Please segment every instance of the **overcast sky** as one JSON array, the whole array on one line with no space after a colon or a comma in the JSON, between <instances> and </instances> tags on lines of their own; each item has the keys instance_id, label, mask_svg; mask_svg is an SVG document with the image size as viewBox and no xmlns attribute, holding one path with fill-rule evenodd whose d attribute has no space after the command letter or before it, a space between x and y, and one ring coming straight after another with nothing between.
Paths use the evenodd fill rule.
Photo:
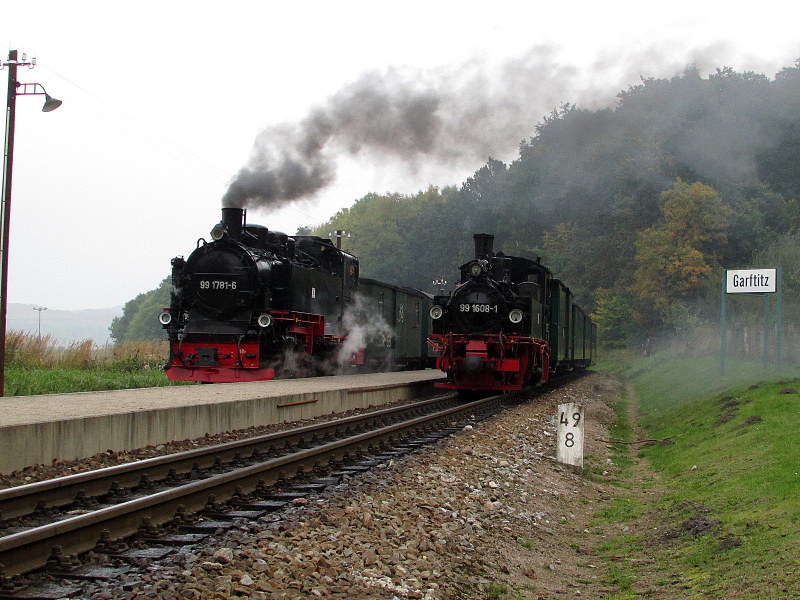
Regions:
<instances>
[{"instance_id":1,"label":"overcast sky","mask_svg":"<svg viewBox=\"0 0 800 600\"><path fill-rule=\"evenodd\" d=\"M460 90L458 82L483 80L495 107L489 123L498 124L507 110L503 131L470 131L472 150L446 160L436 156L404 157L372 150L341 156L333 145L325 151L337 178L311 198L278 210L249 210L248 221L294 234L298 226L319 224L366 193L396 191L411 194L430 185L459 184L491 156L513 160L520 140L530 136L537 121L564 101L592 108L612 104L616 93L644 76L670 76L695 63L705 75L724 65L771 75L800 58L800 10L796 4L766 0L742 9L729 2L676 1L656 4L642 2L434 1L251 2L141 1L135 3L39 0L5 6L0 24L0 53L5 61L11 48L37 57L35 69L19 69L18 81L40 83L64 104L55 112L41 113L42 97L17 97L8 300L63 310L121 305L139 293L155 288L168 273L171 257L188 254L220 218L221 199L235 173L248 162L256 135L284 123L294 124L356 82L386 80ZM524 119L502 101L507 91L526 98Z\"/></svg>"}]
</instances>

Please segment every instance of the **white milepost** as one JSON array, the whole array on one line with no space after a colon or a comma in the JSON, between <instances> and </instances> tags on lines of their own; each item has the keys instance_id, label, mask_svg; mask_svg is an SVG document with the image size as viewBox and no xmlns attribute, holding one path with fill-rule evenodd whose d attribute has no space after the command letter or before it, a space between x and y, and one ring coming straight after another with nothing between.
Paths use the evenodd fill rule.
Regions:
<instances>
[{"instance_id":1,"label":"white milepost","mask_svg":"<svg viewBox=\"0 0 800 600\"><path fill-rule=\"evenodd\" d=\"M566 403L558 405L557 422L557 444L556 459L562 463L571 465L583 469L584 425L584 405L576 403Z\"/></svg>"}]
</instances>

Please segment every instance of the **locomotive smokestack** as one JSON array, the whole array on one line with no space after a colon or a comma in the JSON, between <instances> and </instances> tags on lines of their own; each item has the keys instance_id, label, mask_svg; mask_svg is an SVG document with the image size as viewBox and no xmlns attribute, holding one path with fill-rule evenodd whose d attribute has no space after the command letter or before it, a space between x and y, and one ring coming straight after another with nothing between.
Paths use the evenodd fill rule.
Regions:
<instances>
[{"instance_id":1,"label":"locomotive smokestack","mask_svg":"<svg viewBox=\"0 0 800 600\"><path fill-rule=\"evenodd\" d=\"M240 240L242 235L245 211L241 208L231 207L222 208L222 224L227 227L228 233L231 238L235 240Z\"/></svg>"},{"instance_id":2,"label":"locomotive smokestack","mask_svg":"<svg viewBox=\"0 0 800 600\"><path fill-rule=\"evenodd\" d=\"M494 235L490 234L474 234L473 236L475 247L475 259L490 259L493 255L493 245Z\"/></svg>"}]
</instances>

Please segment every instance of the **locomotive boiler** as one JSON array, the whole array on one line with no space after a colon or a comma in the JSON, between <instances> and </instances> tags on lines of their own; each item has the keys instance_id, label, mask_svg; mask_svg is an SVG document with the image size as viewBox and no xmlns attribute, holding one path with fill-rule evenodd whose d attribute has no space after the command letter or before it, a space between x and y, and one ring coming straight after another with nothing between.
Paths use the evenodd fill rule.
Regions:
<instances>
[{"instance_id":1,"label":"locomotive boiler","mask_svg":"<svg viewBox=\"0 0 800 600\"><path fill-rule=\"evenodd\" d=\"M200 239L197 247L187 258L177 257L172 260L173 291L170 305L159 318L169 338L170 356L165 368L169 379L207 382L248 381L317 374L318 366L332 361L357 364L363 361L363 355L337 356L345 339L343 316L357 289L360 263L356 257L338 248L329 240L314 236L288 236L259 225L246 224L244 209L222 208L222 221L211 230L211 241Z\"/></svg>"},{"instance_id":2,"label":"locomotive boiler","mask_svg":"<svg viewBox=\"0 0 800 600\"><path fill-rule=\"evenodd\" d=\"M466 391L514 391L547 379L553 375L578 367L584 367L591 363L595 345L594 326L579 306L573 302L571 293L540 261L493 252L493 236L488 234L474 234L475 258L460 266L460 279L452 293L435 296L431 310L432 327L428 342L437 354L437 367L447 374L447 381L436 386Z\"/></svg>"}]
</instances>

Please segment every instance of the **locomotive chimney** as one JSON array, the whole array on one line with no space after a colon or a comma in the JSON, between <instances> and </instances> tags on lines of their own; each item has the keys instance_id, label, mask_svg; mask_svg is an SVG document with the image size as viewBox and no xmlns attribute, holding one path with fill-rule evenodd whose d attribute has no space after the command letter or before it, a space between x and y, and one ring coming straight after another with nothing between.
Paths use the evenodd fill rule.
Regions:
<instances>
[{"instance_id":1,"label":"locomotive chimney","mask_svg":"<svg viewBox=\"0 0 800 600\"><path fill-rule=\"evenodd\" d=\"M228 207L226 208L222 208L222 222L227 228L229 236L234 240L240 240L242 235L244 218L244 208Z\"/></svg>"},{"instance_id":2,"label":"locomotive chimney","mask_svg":"<svg viewBox=\"0 0 800 600\"><path fill-rule=\"evenodd\" d=\"M493 254L493 243L494 235L490 234L474 234L473 236L475 247L475 259L490 259Z\"/></svg>"}]
</instances>

